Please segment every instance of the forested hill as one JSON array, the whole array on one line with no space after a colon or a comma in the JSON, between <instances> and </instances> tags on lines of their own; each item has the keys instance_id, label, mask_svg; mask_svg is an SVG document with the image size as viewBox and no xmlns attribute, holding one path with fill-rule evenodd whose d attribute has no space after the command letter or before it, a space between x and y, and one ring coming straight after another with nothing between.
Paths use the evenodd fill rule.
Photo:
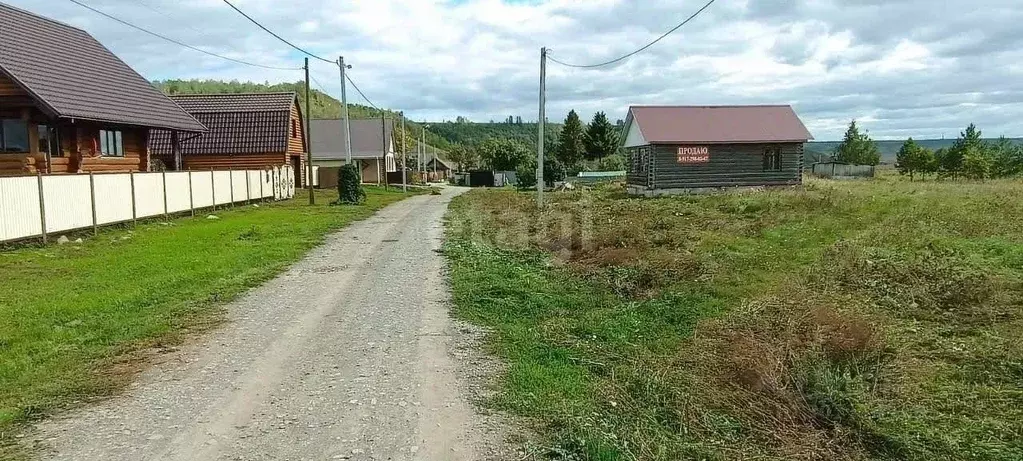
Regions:
<instances>
[{"instance_id":1,"label":"forested hill","mask_svg":"<svg viewBox=\"0 0 1023 461\"><path fill-rule=\"evenodd\" d=\"M523 122L519 121L480 123L465 121L457 122L430 122L428 130L437 134L450 143L457 144L473 145L490 138L512 139L534 148L537 143L538 128L537 123ZM547 123L546 128L545 143L551 143L556 139L561 126L560 124Z\"/></svg>"},{"instance_id":2,"label":"forested hill","mask_svg":"<svg viewBox=\"0 0 1023 461\"><path fill-rule=\"evenodd\" d=\"M211 80L165 80L152 82L154 86L166 94L217 94L283 92L296 92L304 111L305 107L305 82L285 83L263 83ZM341 102L331 96L312 87L310 93L311 105L310 110L312 119L337 119L341 117ZM377 118L381 116L381 111L368 106L349 102L349 114L354 119ZM427 144L445 149L451 145L441 136L427 132ZM407 120L407 129L416 134L419 130L419 124ZM398 112L385 109L382 113L390 119L398 119Z\"/></svg>"}]
</instances>

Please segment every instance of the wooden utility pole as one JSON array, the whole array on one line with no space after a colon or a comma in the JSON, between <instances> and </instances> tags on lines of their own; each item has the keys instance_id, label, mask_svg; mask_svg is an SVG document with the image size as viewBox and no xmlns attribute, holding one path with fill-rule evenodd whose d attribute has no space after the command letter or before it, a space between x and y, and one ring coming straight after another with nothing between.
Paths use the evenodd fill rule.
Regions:
<instances>
[{"instance_id":1,"label":"wooden utility pole","mask_svg":"<svg viewBox=\"0 0 1023 461\"><path fill-rule=\"evenodd\" d=\"M388 188L387 165L388 141L386 137L386 122L384 112L381 110L381 120L382 142L383 172L379 171L380 166L378 162L378 174L383 176L384 189L387 190Z\"/></svg>"},{"instance_id":2,"label":"wooden utility pole","mask_svg":"<svg viewBox=\"0 0 1023 461\"><path fill-rule=\"evenodd\" d=\"M539 113L538 128L538 141L537 164L536 176L537 180L537 206L542 208L544 199L544 186L545 184L543 175L544 169L544 142L546 90L545 90L547 50L544 46L541 50L540 75Z\"/></svg>"},{"instance_id":3,"label":"wooden utility pole","mask_svg":"<svg viewBox=\"0 0 1023 461\"><path fill-rule=\"evenodd\" d=\"M402 157L402 184L403 192L407 193L407 180L406 176L407 166L407 152L405 151L406 145L405 119L403 111L398 113L401 118L401 142L400 149Z\"/></svg>"},{"instance_id":4,"label":"wooden utility pole","mask_svg":"<svg viewBox=\"0 0 1023 461\"><path fill-rule=\"evenodd\" d=\"M343 56L339 56L339 63L341 83L342 111L344 135L346 151L346 164L352 164L352 156L351 135L348 109L346 93L346 87L347 85L345 71L352 67L345 64Z\"/></svg>"},{"instance_id":5,"label":"wooden utility pole","mask_svg":"<svg viewBox=\"0 0 1023 461\"><path fill-rule=\"evenodd\" d=\"M313 171L310 132L311 132L310 121L311 117L309 63L309 58L306 56L304 65L305 75L305 118L304 123L306 155L306 183L309 195L309 205L315 205L315 200L312 177Z\"/></svg>"}]
</instances>

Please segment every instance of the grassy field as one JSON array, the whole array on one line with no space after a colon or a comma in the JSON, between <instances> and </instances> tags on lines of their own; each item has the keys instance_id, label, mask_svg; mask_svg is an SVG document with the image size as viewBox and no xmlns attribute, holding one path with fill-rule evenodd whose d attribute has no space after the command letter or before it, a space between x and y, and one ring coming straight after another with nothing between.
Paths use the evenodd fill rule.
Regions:
<instances>
[{"instance_id":1,"label":"grassy field","mask_svg":"<svg viewBox=\"0 0 1023 461\"><path fill-rule=\"evenodd\" d=\"M144 224L134 230L108 229L80 244L28 246L0 253L0 459L11 445L19 424L60 408L108 395L123 386L143 364L146 353L172 346L188 334L205 329L223 319L220 305L279 273L334 230L371 215L376 210L403 198L401 191L367 188L368 202L359 206L329 206L338 193L319 191L317 206L309 206L303 191L296 200L216 211L221 220L205 219L205 215Z\"/></svg>"},{"instance_id":2,"label":"grassy field","mask_svg":"<svg viewBox=\"0 0 1023 461\"><path fill-rule=\"evenodd\" d=\"M741 459L912 459L1023 460L1023 181L994 181L985 183L911 182L891 177L861 182L808 181L805 189L652 199L630 199L618 187L550 194L551 208L539 214L528 195L507 191L474 191L453 201L445 250L450 262L457 316L491 328L490 347L509 364L493 406L527 417L542 437L538 454L555 459L616 460Z\"/></svg>"}]
</instances>

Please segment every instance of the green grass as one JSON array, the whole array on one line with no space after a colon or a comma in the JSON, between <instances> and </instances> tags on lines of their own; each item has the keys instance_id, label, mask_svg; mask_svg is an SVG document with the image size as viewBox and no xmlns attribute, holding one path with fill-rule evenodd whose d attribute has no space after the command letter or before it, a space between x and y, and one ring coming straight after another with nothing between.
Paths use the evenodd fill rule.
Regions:
<instances>
[{"instance_id":1,"label":"green grass","mask_svg":"<svg viewBox=\"0 0 1023 461\"><path fill-rule=\"evenodd\" d=\"M863 182L808 181L806 189L652 199L629 198L614 186L552 195L550 209L539 214L529 195L506 191L474 191L453 201L445 250L450 262L457 316L491 328L490 345L509 365L492 405L529 418L541 437L539 455L557 459L617 460L734 459L1023 459L1023 254L1023 182L1006 180L983 183L912 182L889 177Z\"/></svg>"},{"instance_id":2,"label":"green grass","mask_svg":"<svg viewBox=\"0 0 1023 461\"><path fill-rule=\"evenodd\" d=\"M309 206L304 191L291 201L215 211L221 220L205 220L206 212L196 217L140 224L137 229L107 229L79 244L27 246L0 253L0 435L0 445L10 445L12 432L19 431L18 425L56 409L110 394L124 385L141 364L145 351L179 342L183 336L209 327L222 319L221 305L285 269L332 231L371 215L374 211L403 198L402 193L369 187L367 201L361 206L330 206L337 192L317 191L317 206Z\"/></svg>"}]
</instances>

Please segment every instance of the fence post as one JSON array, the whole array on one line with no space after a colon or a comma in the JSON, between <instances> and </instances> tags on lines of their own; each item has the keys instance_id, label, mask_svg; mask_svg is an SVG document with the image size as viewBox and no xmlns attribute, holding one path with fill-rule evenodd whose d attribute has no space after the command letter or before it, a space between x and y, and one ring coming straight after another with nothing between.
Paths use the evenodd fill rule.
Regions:
<instances>
[{"instance_id":1,"label":"fence post","mask_svg":"<svg viewBox=\"0 0 1023 461\"><path fill-rule=\"evenodd\" d=\"M166 172L165 170L161 172L161 177L163 193L164 212L164 216L165 220L169 219L167 190L166 177Z\"/></svg>"},{"instance_id":2,"label":"fence post","mask_svg":"<svg viewBox=\"0 0 1023 461\"><path fill-rule=\"evenodd\" d=\"M89 174L90 192L91 200L91 207L93 226L93 232L94 236L98 234L97 210L96 201L96 197L93 172L90 171Z\"/></svg>"},{"instance_id":3,"label":"fence post","mask_svg":"<svg viewBox=\"0 0 1023 461\"><path fill-rule=\"evenodd\" d=\"M252 201L251 200L251 187L250 170L246 169L245 171L246 181L246 204L247 204Z\"/></svg>"},{"instance_id":4,"label":"fence post","mask_svg":"<svg viewBox=\"0 0 1023 461\"><path fill-rule=\"evenodd\" d=\"M213 169L211 167L210 173L211 171L211 187L212 203L212 207L213 211L216 211L216 206L215 183L215 173Z\"/></svg>"},{"instance_id":5,"label":"fence post","mask_svg":"<svg viewBox=\"0 0 1023 461\"><path fill-rule=\"evenodd\" d=\"M47 236L45 212L45 203L43 183L43 178L41 172L37 172L37 180L40 209L41 231L43 244L47 244Z\"/></svg>"},{"instance_id":6,"label":"fence post","mask_svg":"<svg viewBox=\"0 0 1023 461\"><path fill-rule=\"evenodd\" d=\"M137 227L137 208L134 176L134 172L129 172L131 191L132 217L132 221L133 227Z\"/></svg>"},{"instance_id":7,"label":"fence post","mask_svg":"<svg viewBox=\"0 0 1023 461\"><path fill-rule=\"evenodd\" d=\"M192 178L192 172L189 168L188 173L188 178L189 198L189 202L190 214L193 218L195 215L194 206L194 202Z\"/></svg>"},{"instance_id":8,"label":"fence post","mask_svg":"<svg viewBox=\"0 0 1023 461\"><path fill-rule=\"evenodd\" d=\"M234 200L233 176L233 167L229 167L229 180L230 196L230 200L231 204L230 205L232 209L235 207Z\"/></svg>"},{"instance_id":9,"label":"fence post","mask_svg":"<svg viewBox=\"0 0 1023 461\"><path fill-rule=\"evenodd\" d=\"M265 202L264 191L264 183L265 181L263 175L263 171L265 170L260 170L259 176L260 182L260 196L259 198L261 202Z\"/></svg>"}]
</instances>

